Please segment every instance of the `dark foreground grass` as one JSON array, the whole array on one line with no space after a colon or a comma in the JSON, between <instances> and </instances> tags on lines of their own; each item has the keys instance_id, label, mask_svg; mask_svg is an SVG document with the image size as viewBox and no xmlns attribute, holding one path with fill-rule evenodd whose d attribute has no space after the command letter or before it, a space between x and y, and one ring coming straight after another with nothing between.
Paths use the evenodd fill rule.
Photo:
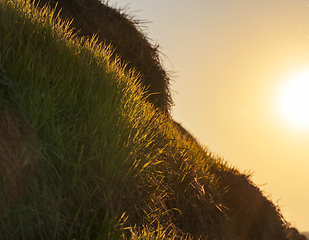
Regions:
<instances>
[{"instance_id":1,"label":"dark foreground grass","mask_svg":"<svg viewBox=\"0 0 309 240\"><path fill-rule=\"evenodd\" d=\"M254 185L248 177L229 167L195 142L182 136L168 117L148 102L137 74L131 70L125 70L117 59L111 58L112 48L99 43L95 38L77 38L71 31L67 22L63 22L47 8L39 9L28 1L14 0L0 6L0 84L1 88L0 141L1 160L0 165L0 236L4 239L189 239L287 239L287 225L279 211Z\"/></svg>"}]
</instances>

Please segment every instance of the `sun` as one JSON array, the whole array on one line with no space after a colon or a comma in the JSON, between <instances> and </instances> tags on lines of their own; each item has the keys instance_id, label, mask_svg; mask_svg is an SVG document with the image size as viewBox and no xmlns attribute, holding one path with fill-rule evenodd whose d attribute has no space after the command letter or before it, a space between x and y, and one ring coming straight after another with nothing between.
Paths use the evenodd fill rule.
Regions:
<instances>
[{"instance_id":1,"label":"sun","mask_svg":"<svg viewBox=\"0 0 309 240\"><path fill-rule=\"evenodd\" d=\"M280 94L279 101L279 106L281 114L293 125L299 128L304 128L309 129L309 71L307 71L294 77L284 85Z\"/></svg>"}]
</instances>

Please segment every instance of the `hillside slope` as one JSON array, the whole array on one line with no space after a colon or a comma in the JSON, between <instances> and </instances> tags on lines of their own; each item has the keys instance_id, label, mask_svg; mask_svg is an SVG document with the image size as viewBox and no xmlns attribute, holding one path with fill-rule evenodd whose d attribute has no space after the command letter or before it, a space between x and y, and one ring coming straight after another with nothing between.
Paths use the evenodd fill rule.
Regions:
<instances>
[{"instance_id":1,"label":"hillside slope","mask_svg":"<svg viewBox=\"0 0 309 240\"><path fill-rule=\"evenodd\" d=\"M0 7L0 77L1 97L0 132L1 136L0 147L1 160L0 171L0 235L5 239L178 239L289 239L289 227L282 217L279 210L250 180L249 176L240 173L190 139L183 137L169 118L149 102L137 74L133 71L124 70L119 59L112 58L112 49L92 38L81 38L74 35L68 23L63 21L47 8L40 9L24 0L9 1Z\"/></svg>"},{"instance_id":2,"label":"hillside slope","mask_svg":"<svg viewBox=\"0 0 309 240\"><path fill-rule=\"evenodd\" d=\"M169 86L170 77L161 63L159 51L159 46L151 44L146 35L141 30L140 21L135 20L123 11L112 8L102 3L98 0L62 0L58 1L54 0L34 0L35 4L42 7L47 3L58 14L64 19L71 21L71 26L74 33L78 33L81 36L86 36L90 37L94 34L97 36L99 41L103 42L107 45L111 44L113 47L112 59L121 57L121 59L128 68L135 68L141 75L138 81L147 91L145 95L152 104L163 112L169 114L173 103Z\"/></svg>"}]
</instances>

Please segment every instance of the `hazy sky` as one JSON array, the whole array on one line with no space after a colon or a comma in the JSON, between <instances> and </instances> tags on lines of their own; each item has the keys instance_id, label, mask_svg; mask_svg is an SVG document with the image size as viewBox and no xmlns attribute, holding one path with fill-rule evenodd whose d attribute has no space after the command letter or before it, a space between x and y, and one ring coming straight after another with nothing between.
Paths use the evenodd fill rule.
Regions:
<instances>
[{"instance_id":1,"label":"hazy sky","mask_svg":"<svg viewBox=\"0 0 309 240\"><path fill-rule=\"evenodd\" d=\"M175 71L171 87L174 92L174 100L173 117L192 133L198 140L212 151L242 171L253 171L253 181L264 190L266 194L271 194L273 202L278 202L286 219L301 231L309 231L309 154L309 97L301 96L302 92L309 93L309 73L303 81L308 84L300 86L296 93L289 93L292 100L280 99L287 82L296 81L298 76L309 69L309 1L301 0L223 0L217 1L203 0L188 1L180 0L110 0L108 5L130 8L126 11L138 19L150 21L145 31L152 40L160 44L161 50L168 58L163 59L166 70ZM299 116L294 122L281 112L284 110L288 116ZM305 121L306 127L295 123L301 119ZM300 97L302 105L292 102ZM291 105L289 111L287 105Z\"/></svg>"}]
</instances>

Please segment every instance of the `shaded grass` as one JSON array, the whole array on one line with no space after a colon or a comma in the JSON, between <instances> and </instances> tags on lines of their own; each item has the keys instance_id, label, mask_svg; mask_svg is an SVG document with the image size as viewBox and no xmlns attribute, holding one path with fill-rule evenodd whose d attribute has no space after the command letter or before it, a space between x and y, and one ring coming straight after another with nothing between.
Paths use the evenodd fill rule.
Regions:
<instances>
[{"instance_id":1,"label":"shaded grass","mask_svg":"<svg viewBox=\"0 0 309 240\"><path fill-rule=\"evenodd\" d=\"M119 60L111 57L113 51L111 47L98 42L96 37L80 38L73 34L68 22L64 22L46 7L39 10L27 1L9 1L0 7L0 49L2 105L2 123L6 119L10 109L18 109L13 113L15 121L22 121L20 134L23 138L13 160L21 164L23 173L28 180L27 187L15 181L17 192L27 191L22 196L17 198L10 194L1 194L1 202L6 203L0 213L0 234L5 239L123 239L127 238L138 239L188 239L192 238L227 239L250 236L251 230L243 234L238 229L244 222L243 218L238 219L237 212L246 195L245 191L239 194L233 195L239 186L252 185L247 179L231 184L240 175L238 171L232 169L195 142L182 136L168 117L147 101L144 90L139 81L139 75L132 70L124 70ZM0 180L1 192L8 192L12 189L7 183L11 176L3 174ZM31 153L28 161L23 161L23 149ZM277 212L273 211L271 221L278 221ZM245 211L250 211L250 202L245 207ZM270 240L275 235L267 232ZM7 145L0 142L2 149ZM2 124L2 133L6 126ZM4 156L11 157L5 151ZM260 192L257 197L263 198Z\"/></svg>"}]
</instances>

